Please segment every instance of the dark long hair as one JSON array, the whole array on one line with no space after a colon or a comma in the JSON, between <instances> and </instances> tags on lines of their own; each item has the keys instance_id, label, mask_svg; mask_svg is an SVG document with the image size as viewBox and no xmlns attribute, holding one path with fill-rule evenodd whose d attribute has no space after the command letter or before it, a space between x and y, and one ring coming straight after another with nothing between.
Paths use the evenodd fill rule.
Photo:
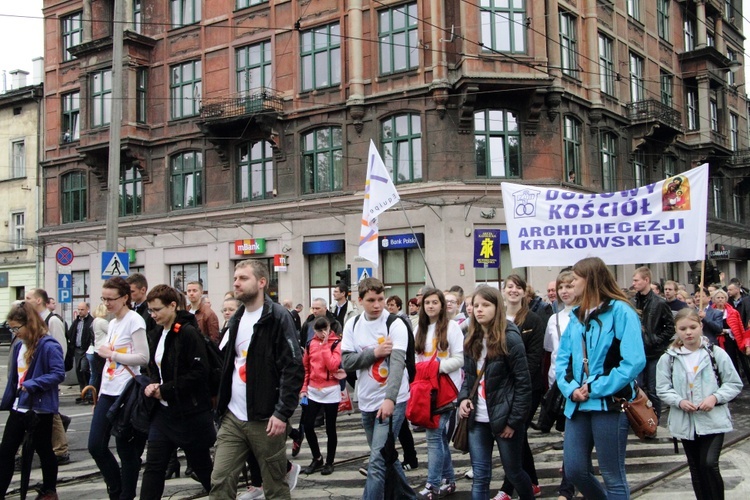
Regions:
<instances>
[{"instance_id":1,"label":"dark long hair","mask_svg":"<svg viewBox=\"0 0 750 500\"><path fill-rule=\"evenodd\" d=\"M481 286L473 293L473 305L479 299L485 300L493 304L496 308L495 316L486 327L487 353L488 358L495 357L507 354L506 331L507 324L502 299L499 291L489 286ZM484 328L476 320L473 312L469 326L469 331L464 342L464 352L467 352L473 359L478 360L481 356L485 334Z\"/></svg>"},{"instance_id":2,"label":"dark long hair","mask_svg":"<svg viewBox=\"0 0 750 500\"><path fill-rule=\"evenodd\" d=\"M576 304L580 306L576 312L578 319L583 323L589 310L598 307L600 303L609 300L621 300L632 307L627 297L617 284L613 275L602 259L595 257L588 257L579 261L573 266L572 270L575 275L586 280L586 285L582 296L576 298Z\"/></svg>"},{"instance_id":3,"label":"dark long hair","mask_svg":"<svg viewBox=\"0 0 750 500\"><path fill-rule=\"evenodd\" d=\"M27 331L27 338L24 342L27 348L25 359L27 365L30 365L38 345L39 341L48 331L46 324L40 316L28 302L21 302L12 306L7 316L6 321L14 321L19 323L25 327Z\"/></svg>"},{"instance_id":4,"label":"dark long hair","mask_svg":"<svg viewBox=\"0 0 750 500\"><path fill-rule=\"evenodd\" d=\"M434 288L427 288L423 290L423 296L419 311L418 329L415 338L415 352L422 355L425 351L425 346L428 328L429 328L430 320L424 308L425 300L428 296L436 295L440 301L441 307L435 326L436 349L442 351L448 351L448 345L447 333L448 321L446 311L446 304L445 297L442 291Z\"/></svg>"},{"instance_id":5,"label":"dark long hair","mask_svg":"<svg viewBox=\"0 0 750 500\"><path fill-rule=\"evenodd\" d=\"M519 288L523 289L523 294L519 311L515 314L513 322L520 328L524 322L529 311L529 301L527 295L527 283L522 277L516 274L511 274L505 279L504 289L508 282L511 282Z\"/></svg>"}]
</instances>

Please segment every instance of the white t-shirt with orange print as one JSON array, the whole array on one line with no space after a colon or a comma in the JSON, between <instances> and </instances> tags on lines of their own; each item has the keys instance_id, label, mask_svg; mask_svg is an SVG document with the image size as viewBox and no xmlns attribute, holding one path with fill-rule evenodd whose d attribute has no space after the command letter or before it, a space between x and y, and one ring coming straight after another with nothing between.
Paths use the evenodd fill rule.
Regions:
<instances>
[{"instance_id":1,"label":"white t-shirt with orange print","mask_svg":"<svg viewBox=\"0 0 750 500\"><path fill-rule=\"evenodd\" d=\"M448 350L444 351L438 351L437 360L443 360L463 352L463 345L464 337L459 325L454 321L448 321L447 335L448 343ZM435 334L435 324L430 324L427 331L425 346L425 352L421 354L415 353L415 360L417 363L430 360L435 352L437 341ZM462 382L462 371L460 368L448 374L456 387L460 389Z\"/></svg>"},{"instance_id":2,"label":"white t-shirt with orange print","mask_svg":"<svg viewBox=\"0 0 750 500\"><path fill-rule=\"evenodd\" d=\"M246 374L247 366L247 354L254 332L254 327L262 315L263 308L261 307L256 310L251 312L246 309L239 323L237 335L235 341L235 353L234 368L232 378L232 393L228 408L238 420L248 422L247 409L247 378Z\"/></svg>"},{"instance_id":3,"label":"white t-shirt with orange print","mask_svg":"<svg viewBox=\"0 0 750 500\"><path fill-rule=\"evenodd\" d=\"M109 322L106 344L116 353L123 354L134 354L133 334L139 330L145 331L145 322L142 316L131 309L121 320L116 318ZM106 359L103 370L100 394L119 396L133 376L122 364L111 359ZM131 372L137 376L140 372L140 366L129 366Z\"/></svg>"}]
</instances>

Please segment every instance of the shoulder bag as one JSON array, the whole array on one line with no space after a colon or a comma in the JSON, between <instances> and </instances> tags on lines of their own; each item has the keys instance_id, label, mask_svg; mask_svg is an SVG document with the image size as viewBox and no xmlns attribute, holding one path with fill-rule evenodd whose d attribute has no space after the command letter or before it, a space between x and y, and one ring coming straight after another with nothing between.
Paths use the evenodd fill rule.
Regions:
<instances>
[{"instance_id":1,"label":"shoulder bag","mask_svg":"<svg viewBox=\"0 0 750 500\"><path fill-rule=\"evenodd\" d=\"M459 418L456 427L453 437L453 444L455 449L463 453L467 453L469 450L468 423L469 417L465 418ZM487 364L486 359L483 367L478 376L469 394L468 399L473 400L480 382L483 377Z\"/></svg>"}]
</instances>

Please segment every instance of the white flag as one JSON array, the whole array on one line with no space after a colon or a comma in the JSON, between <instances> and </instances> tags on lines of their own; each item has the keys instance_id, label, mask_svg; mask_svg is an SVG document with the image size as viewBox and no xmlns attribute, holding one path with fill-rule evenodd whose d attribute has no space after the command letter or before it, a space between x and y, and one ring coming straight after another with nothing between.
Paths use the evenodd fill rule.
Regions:
<instances>
[{"instance_id":1,"label":"white flag","mask_svg":"<svg viewBox=\"0 0 750 500\"><path fill-rule=\"evenodd\" d=\"M378 254L378 232L377 217L400 200L399 196L393 183L390 175L373 141L371 139L368 155L368 165L363 207L359 248L359 256L371 262L377 267L379 263Z\"/></svg>"}]
</instances>

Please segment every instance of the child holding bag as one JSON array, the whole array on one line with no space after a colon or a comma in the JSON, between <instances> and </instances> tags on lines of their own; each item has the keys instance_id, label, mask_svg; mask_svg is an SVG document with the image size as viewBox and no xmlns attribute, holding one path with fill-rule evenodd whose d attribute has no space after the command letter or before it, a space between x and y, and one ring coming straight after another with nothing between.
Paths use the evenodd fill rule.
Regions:
<instances>
[{"instance_id":1,"label":"child holding bag","mask_svg":"<svg viewBox=\"0 0 750 500\"><path fill-rule=\"evenodd\" d=\"M697 311L686 308L679 311L675 317L677 336L666 353L660 359L657 366L657 393L664 403L672 406L668 421L670 432L674 438L681 439L688 461L694 492L698 499L724 499L724 485L719 466L719 457L724 440L724 434L733 429L727 403L737 396L742 388L741 380L728 354L723 350L710 344L702 334L702 323Z\"/></svg>"}]
</instances>

